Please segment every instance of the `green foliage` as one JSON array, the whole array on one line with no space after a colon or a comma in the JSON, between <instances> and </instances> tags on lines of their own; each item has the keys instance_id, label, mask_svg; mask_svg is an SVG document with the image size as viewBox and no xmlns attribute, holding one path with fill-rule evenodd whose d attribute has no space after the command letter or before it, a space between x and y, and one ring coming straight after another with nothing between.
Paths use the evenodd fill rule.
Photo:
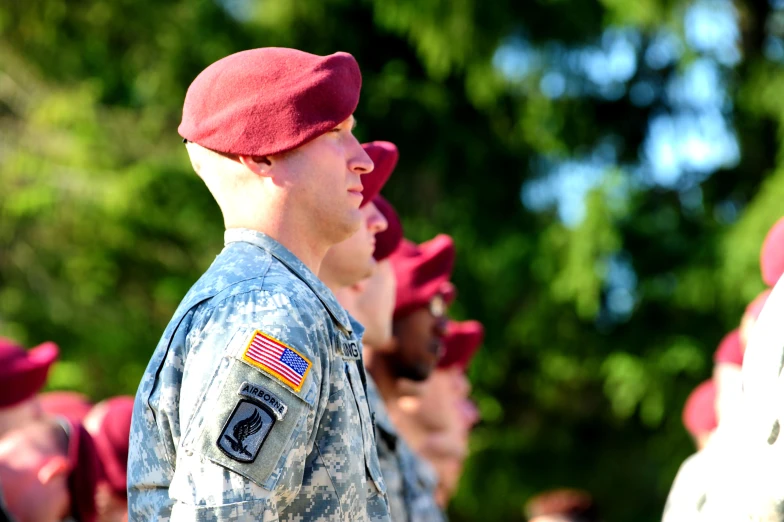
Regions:
<instances>
[{"instance_id":1,"label":"green foliage","mask_svg":"<svg viewBox=\"0 0 784 522\"><path fill-rule=\"evenodd\" d=\"M522 506L531 494L555 486L585 487L595 494L609 521L657 521L677 466L693 449L679 421L686 394L711 372L710 355L723 334L736 325L743 307L761 288L757 254L766 230L784 211L782 69L763 55L769 3L735 1L744 21L741 62L721 74L741 149L740 161L694 183L701 197L698 206L683 204L684 187L640 183L636 173L650 117L670 111L664 96L648 106L631 101L631 84L647 79L661 86L700 57L683 36L687 0L554 0L481 2L477 0L225 0L119 1L11 0L0 5L0 333L30 345L52 338L62 347L62 359L51 375L49 386L82 390L97 399L112 393L133 393L150 354L178 302L222 246L222 224L217 206L191 169L176 132L185 89L202 67L231 52L266 45L291 46L323 54L343 49L357 56L363 71L363 94L357 114L359 138L393 140L402 151L399 167L384 192L401 213L408 237L423 241L442 231L454 235L457 251L455 317L480 319L487 328L486 344L469 372L483 420L472 438L472 454L451 513L454 520L523 520ZM541 165L580 160L607 138L617 144L618 158L603 168L602 181L586 192L584 216L567 226L549 207L533 211L521 204L522 187L549 174ZM563 96L542 89L548 73L570 69L574 50L596 49L607 35L622 28L638 35L637 68L616 97L596 94L584 74L565 73ZM673 63L655 68L644 65L647 46L660 31L670 31L685 50ZM503 74L496 51L520 40L535 54L523 74ZM626 262L634 274L624 312L613 312L613 278L619 262Z\"/></svg>"}]
</instances>

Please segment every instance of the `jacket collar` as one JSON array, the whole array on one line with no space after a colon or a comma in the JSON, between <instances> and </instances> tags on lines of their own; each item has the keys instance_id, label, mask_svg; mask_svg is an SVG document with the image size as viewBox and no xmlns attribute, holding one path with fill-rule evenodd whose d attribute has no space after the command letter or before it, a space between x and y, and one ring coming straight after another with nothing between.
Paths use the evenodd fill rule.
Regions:
<instances>
[{"instance_id":1,"label":"jacket collar","mask_svg":"<svg viewBox=\"0 0 784 522\"><path fill-rule=\"evenodd\" d=\"M324 284L305 264L286 248L274 239L261 232L243 228L234 228L225 230L224 239L227 246L232 243L243 242L251 244L268 252L285 266L299 278L312 290L327 309L337 323L345 330L351 333L352 327L348 314L338 302L333 294Z\"/></svg>"}]
</instances>

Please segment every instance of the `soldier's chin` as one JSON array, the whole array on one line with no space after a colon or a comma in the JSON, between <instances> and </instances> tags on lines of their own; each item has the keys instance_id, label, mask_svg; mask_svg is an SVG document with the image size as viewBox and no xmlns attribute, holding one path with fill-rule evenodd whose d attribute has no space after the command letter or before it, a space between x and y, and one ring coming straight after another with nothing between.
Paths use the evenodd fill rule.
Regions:
<instances>
[{"instance_id":1,"label":"soldier's chin","mask_svg":"<svg viewBox=\"0 0 784 522\"><path fill-rule=\"evenodd\" d=\"M428 379L432 373L434 368L433 364L423 363L410 365L400 364L398 368L398 377L404 378L416 382L422 382Z\"/></svg>"}]
</instances>

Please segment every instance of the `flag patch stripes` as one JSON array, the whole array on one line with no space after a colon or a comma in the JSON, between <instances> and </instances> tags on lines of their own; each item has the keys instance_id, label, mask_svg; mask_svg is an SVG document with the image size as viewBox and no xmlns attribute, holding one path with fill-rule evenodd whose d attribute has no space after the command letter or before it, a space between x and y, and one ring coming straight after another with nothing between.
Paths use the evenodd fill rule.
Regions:
<instances>
[{"instance_id":1,"label":"flag patch stripes","mask_svg":"<svg viewBox=\"0 0 784 522\"><path fill-rule=\"evenodd\" d=\"M302 354L290 346L256 329L249 342L242 357L246 362L269 373L294 390L299 392L311 367L311 362Z\"/></svg>"}]
</instances>

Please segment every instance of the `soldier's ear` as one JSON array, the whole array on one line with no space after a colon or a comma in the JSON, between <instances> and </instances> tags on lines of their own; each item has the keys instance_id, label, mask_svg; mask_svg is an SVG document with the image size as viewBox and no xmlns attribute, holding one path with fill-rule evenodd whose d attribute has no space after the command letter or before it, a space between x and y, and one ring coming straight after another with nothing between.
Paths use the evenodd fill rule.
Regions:
<instances>
[{"instance_id":1,"label":"soldier's ear","mask_svg":"<svg viewBox=\"0 0 784 522\"><path fill-rule=\"evenodd\" d=\"M238 160L247 168L256 175L267 177L271 175L272 162L269 157L263 156L249 156L239 155Z\"/></svg>"}]
</instances>

